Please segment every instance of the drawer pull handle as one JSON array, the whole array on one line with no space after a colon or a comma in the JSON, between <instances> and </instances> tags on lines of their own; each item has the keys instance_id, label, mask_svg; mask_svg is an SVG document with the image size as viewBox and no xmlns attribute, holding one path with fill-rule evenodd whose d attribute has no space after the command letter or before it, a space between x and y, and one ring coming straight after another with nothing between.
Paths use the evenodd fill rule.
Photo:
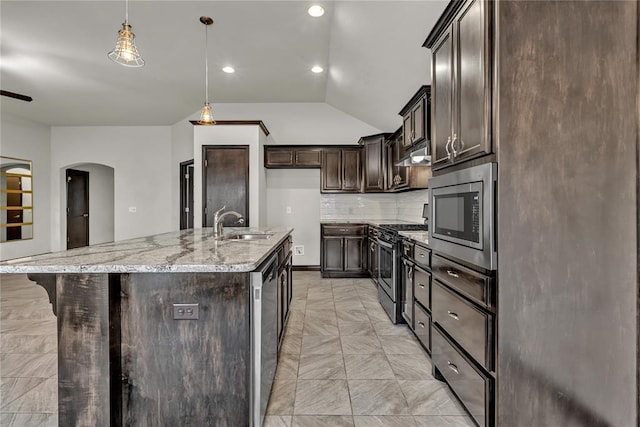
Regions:
<instances>
[{"instance_id":1,"label":"drawer pull handle","mask_svg":"<svg viewBox=\"0 0 640 427\"><path fill-rule=\"evenodd\" d=\"M459 278L459 276L456 272L451 270L447 270L447 273L451 276L457 278Z\"/></svg>"},{"instance_id":2,"label":"drawer pull handle","mask_svg":"<svg viewBox=\"0 0 640 427\"><path fill-rule=\"evenodd\" d=\"M423 258L425 257L425 254L421 253L419 253L419 256Z\"/></svg>"},{"instance_id":3,"label":"drawer pull handle","mask_svg":"<svg viewBox=\"0 0 640 427\"><path fill-rule=\"evenodd\" d=\"M418 283L418 285L419 287L424 289L425 287L425 285L421 283Z\"/></svg>"},{"instance_id":4,"label":"drawer pull handle","mask_svg":"<svg viewBox=\"0 0 640 427\"><path fill-rule=\"evenodd\" d=\"M422 322L420 322L418 323L421 328L425 328L425 324Z\"/></svg>"},{"instance_id":5,"label":"drawer pull handle","mask_svg":"<svg viewBox=\"0 0 640 427\"><path fill-rule=\"evenodd\" d=\"M341 232L345 232L348 230L346 229L340 229Z\"/></svg>"},{"instance_id":6,"label":"drawer pull handle","mask_svg":"<svg viewBox=\"0 0 640 427\"><path fill-rule=\"evenodd\" d=\"M449 361L447 361L447 362L449 369L453 371L457 374L459 374L459 371L457 366L451 362Z\"/></svg>"},{"instance_id":7,"label":"drawer pull handle","mask_svg":"<svg viewBox=\"0 0 640 427\"><path fill-rule=\"evenodd\" d=\"M457 313L453 312L448 310L447 313L448 315L456 320L459 320L459 317Z\"/></svg>"}]
</instances>

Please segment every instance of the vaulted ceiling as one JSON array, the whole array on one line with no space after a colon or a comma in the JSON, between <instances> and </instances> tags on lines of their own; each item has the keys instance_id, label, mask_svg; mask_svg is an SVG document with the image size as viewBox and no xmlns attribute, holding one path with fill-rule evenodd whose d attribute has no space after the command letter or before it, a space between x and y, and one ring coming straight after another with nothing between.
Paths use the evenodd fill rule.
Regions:
<instances>
[{"instance_id":1,"label":"vaulted ceiling","mask_svg":"<svg viewBox=\"0 0 640 427\"><path fill-rule=\"evenodd\" d=\"M313 19L306 12L311 3L304 1L129 1L129 21L136 35L137 46L146 62L143 68L127 68L111 62L106 55L113 48L124 17L125 1L4 1L0 3L1 34L0 57L0 85L2 89L33 96L31 103L1 97L1 111L51 125L171 125L197 111L204 103L204 26L198 21L201 15L211 16L215 22L209 31L210 100L214 103L325 102L379 129L393 131L401 122L397 112L419 87L430 82L428 51L420 46L446 5L447 1L322 1L326 15ZM317 64L326 68L322 74L311 73L310 68ZM226 75L220 69L231 64L237 71Z\"/></svg>"}]
</instances>

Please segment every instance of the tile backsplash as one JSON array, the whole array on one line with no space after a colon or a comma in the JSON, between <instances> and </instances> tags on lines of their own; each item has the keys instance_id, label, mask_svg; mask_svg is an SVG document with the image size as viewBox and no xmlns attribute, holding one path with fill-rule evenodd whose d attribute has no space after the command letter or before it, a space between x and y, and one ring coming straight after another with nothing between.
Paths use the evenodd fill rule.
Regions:
<instances>
[{"instance_id":1,"label":"tile backsplash","mask_svg":"<svg viewBox=\"0 0 640 427\"><path fill-rule=\"evenodd\" d=\"M422 211L424 203L428 203L428 190L419 190L402 193L392 194L321 194L320 203L320 220L347 220L370 219L374 220L383 219L422 222Z\"/></svg>"},{"instance_id":2,"label":"tile backsplash","mask_svg":"<svg viewBox=\"0 0 640 427\"><path fill-rule=\"evenodd\" d=\"M422 214L423 210L423 206L425 203L429 203L428 196L428 190L422 190L410 191L396 194L397 210L396 219L401 220L420 222L423 222Z\"/></svg>"},{"instance_id":3,"label":"tile backsplash","mask_svg":"<svg viewBox=\"0 0 640 427\"><path fill-rule=\"evenodd\" d=\"M320 205L320 219L322 220L377 219L395 219L397 213L396 194L321 194Z\"/></svg>"}]
</instances>

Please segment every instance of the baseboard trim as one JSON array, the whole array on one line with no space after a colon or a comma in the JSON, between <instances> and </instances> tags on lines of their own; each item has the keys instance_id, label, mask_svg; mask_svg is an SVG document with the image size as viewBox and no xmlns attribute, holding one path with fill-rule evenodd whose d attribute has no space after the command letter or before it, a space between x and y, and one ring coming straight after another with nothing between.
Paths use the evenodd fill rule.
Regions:
<instances>
[{"instance_id":1,"label":"baseboard trim","mask_svg":"<svg viewBox=\"0 0 640 427\"><path fill-rule=\"evenodd\" d=\"M292 268L293 271L320 271L320 266L312 266L306 265L308 266L302 265L293 265Z\"/></svg>"}]
</instances>

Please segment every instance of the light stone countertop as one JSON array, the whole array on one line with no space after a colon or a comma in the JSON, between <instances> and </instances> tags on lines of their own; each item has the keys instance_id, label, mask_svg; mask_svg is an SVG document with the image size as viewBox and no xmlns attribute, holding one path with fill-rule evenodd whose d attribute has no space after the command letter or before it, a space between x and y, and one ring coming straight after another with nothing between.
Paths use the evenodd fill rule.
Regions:
<instances>
[{"instance_id":1,"label":"light stone countertop","mask_svg":"<svg viewBox=\"0 0 640 427\"><path fill-rule=\"evenodd\" d=\"M407 237L419 243L424 245L429 246L429 240L428 231L399 231L398 234L404 237Z\"/></svg>"},{"instance_id":2,"label":"light stone countertop","mask_svg":"<svg viewBox=\"0 0 640 427\"><path fill-rule=\"evenodd\" d=\"M422 222L407 221L403 220L391 219L334 219L330 220L320 220L321 224L366 224L375 226L379 226L383 224L422 224Z\"/></svg>"},{"instance_id":3,"label":"light stone countertop","mask_svg":"<svg viewBox=\"0 0 640 427\"><path fill-rule=\"evenodd\" d=\"M247 272L255 270L294 229L286 227L239 228L227 227L224 235L241 232L266 233L272 234L271 238L256 240L215 240L212 236L213 228L192 229L172 232L110 243L95 245L64 251L10 260L0 263L0 273L145 273L168 272Z\"/></svg>"}]
</instances>

